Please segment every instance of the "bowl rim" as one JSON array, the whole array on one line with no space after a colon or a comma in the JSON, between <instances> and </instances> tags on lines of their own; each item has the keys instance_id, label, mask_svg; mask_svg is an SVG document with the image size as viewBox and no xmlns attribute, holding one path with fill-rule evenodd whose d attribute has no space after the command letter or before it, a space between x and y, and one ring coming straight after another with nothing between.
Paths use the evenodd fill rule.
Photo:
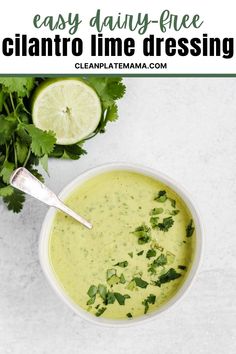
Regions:
<instances>
[{"instance_id":1,"label":"bowl rim","mask_svg":"<svg viewBox=\"0 0 236 354\"><path fill-rule=\"evenodd\" d=\"M42 224L39 239L39 256L40 264L44 274L57 296L78 315L82 318L94 324L109 327L128 327L139 324L148 322L159 317L162 313L167 311L182 300L192 285L201 264L203 253L203 225L199 216L199 212L195 202L194 203L191 195L177 182L163 173L157 170L137 164L122 162L113 162L99 165L95 167L88 169L80 174L62 189L58 196L63 200L77 187L93 177L110 171L120 170L134 172L148 176L157 180L165 184L180 196L189 209L194 220L196 240L195 249L195 254L191 268L184 282L175 295L166 303L157 310L145 315L132 319L114 320L101 317L96 317L83 309L70 298L63 289L52 270L48 255L49 237L52 224L57 209L50 207L45 216Z\"/></svg>"}]
</instances>

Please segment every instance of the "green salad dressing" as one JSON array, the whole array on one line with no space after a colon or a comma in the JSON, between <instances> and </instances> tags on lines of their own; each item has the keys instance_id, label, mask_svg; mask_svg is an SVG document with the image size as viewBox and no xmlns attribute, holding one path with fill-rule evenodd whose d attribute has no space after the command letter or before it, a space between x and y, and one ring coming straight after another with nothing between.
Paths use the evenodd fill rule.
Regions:
<instances>
[{"instance_id":1,"label":"green salad dressing","mask_svg":"<svg viewBox=\"0 0 236 354\"><path fill-rule=\"evenodd\" d=\"M59 282L69 297L77 304L94 315L114 319L130 319L154 311L165 303L176 293L183 283L191 267L194 255L195 243L195 230L191 215L187 207L180 197L171 189L162 183L144 175L127 171L112 171L95 176L75 189L66 200L66 204L92 222L93 226L92 231L87 229L63 213L57 212L52 227L50 236L49 255L51 266Z\"/></svg>"}]
</instances>

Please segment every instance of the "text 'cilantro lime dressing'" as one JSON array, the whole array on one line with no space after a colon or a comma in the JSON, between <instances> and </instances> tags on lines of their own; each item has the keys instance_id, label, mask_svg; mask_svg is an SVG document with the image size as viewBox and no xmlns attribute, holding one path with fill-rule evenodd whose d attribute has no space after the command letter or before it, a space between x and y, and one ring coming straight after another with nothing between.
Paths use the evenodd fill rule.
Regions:
<instances>
[{"instance_id":1,"label":"text 'cilantro lime dressing'","mask_svg":"<svg viewBox=\"0 0 236 354\"><path fill-rule=\"evenodd\" d=\"M88 230L66 215L58 211L53 222L50 238L49 253L50 263L57 278L64 290L73 301L84 309L95 315L113 319L129 319L152 312L167 302L176 293L183 283L191 267L194 255L195 245L195 229L191 215L187 207L180 197L171 189L162 183L152 178L133 172L116 170L95 176L75 189L65 201L68 205L93 223L93 230Z\"/></svg>"}]
</instances>

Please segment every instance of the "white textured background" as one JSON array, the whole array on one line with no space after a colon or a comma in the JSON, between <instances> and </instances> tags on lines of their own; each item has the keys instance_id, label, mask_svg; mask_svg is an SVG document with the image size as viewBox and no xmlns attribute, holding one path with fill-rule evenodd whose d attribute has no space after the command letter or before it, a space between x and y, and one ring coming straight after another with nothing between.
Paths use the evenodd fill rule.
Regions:
<instances>
[{"instance_id":1,"label":"white textured background","mask_svg":"<svg viewBox=\"0 0 236 354\"><path fill-rule=\"evenodd\" d=\"M80 319L56 297L43 276L38 259L38 237L41 224L47 208L34 200L28 199L21 214L13 215L0 203L0 354L92 354L97 353L118 354L187 354L191 353L228 354L236 353L236 181L236 79L203 79L131 78L125 80L127 87L127 94L120 104L120 119L114 124L110 124L105 135L101 135L86 144L88 155L75 162L71 161L51 161L49 186L58 192L71 180L86 169L105 162L120 161L139 163L155 168L169 175L182 184L193 196L200 210L205 226L205 251L202 266L194 285L183 300L177 306L151 323L126 329L118 329L100 328Z\"/></svg>"}]
</instances>

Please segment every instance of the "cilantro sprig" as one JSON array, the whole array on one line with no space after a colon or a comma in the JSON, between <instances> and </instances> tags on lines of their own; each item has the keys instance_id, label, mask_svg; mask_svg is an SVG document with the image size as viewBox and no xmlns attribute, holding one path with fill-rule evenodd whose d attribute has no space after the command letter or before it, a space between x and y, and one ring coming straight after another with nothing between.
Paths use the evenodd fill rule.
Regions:
<instances>
[{"instance_id":1,"label":"cilantro sprig","mask_svg":"<svg viewBox=\"0 0 236 354\"><path fill-rule=\"evenodd\" d=\"M87 153L82 147L85 141L92 138L99 133L104 133L108 122L112 122L118 119L118 113L117 100L123 97L125 91L125 87L120 77L83 77L83 80L96 91L101 101L102 107L102 113L100 121L94 132L84 140L72 145L57 145L55 134L51 131L43 131L34 126L31 113L31 106L32 96L35 90L46 78L22 77L1 77L0 80L0 195L8 208L14 212L21 212L25 198L24 194L12 188L9 184L10 175L14 169L22 166L26 168L36 177L43 181L43 177L37 169L38 165L42 166L44 170L48 173L48 157L65 158L75 160Z\"/></svg>"}]
</instances>

